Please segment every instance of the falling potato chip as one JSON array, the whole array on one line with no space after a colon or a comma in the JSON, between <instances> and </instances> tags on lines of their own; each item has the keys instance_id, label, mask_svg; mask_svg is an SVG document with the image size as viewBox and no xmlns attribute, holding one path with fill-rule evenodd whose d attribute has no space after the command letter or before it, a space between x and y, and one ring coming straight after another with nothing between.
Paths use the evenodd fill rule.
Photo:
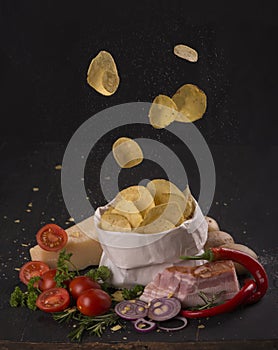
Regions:
<instances>
[{"instance_id":1,"label":"falling potato chip","mask_svg":"<svg viewBox=\"0 0 278 350\"><path fill-rule=\"evenodd\" d=\"M140 226L144 226L149 224L153 222L159 218L162 218L169 221L173 224L175 225L181 221L181 218L183 218L183 214L179 206L176 202L169 202L167 203L158 205L148 210L143 221L141 222Z\"/></svg>"},{"instance_id":2,"label":"falling potato chip","mask_svg":"<svg viewBox=\"0 0 278 350\"><path fill-rule=\"evenodd\" d=\"M155 179L150 181L147 185L147 189L149 190L153 197L156 205L165 203L164 198L163 201L160 199L161 194L169 194L171 193L176 195L179 196L184 199L184 195L182 192L176 185L169 181L164 179Z\"/></svg>"},{"instance_id":3,"label":"falling potato chip","mask_svg":"<svg viewBox=\"0 0 278 350\"><path fill-rule=\"evenodd\" d=\"M177 107L174 101L169 97L165 95L158 95L154 100L150 108L149 115L150 124L155 128L159 129L167 127L167 126L173 122L176 118Z\"/></svg>"},{"instance_id":4,"label":"falling potato chip","mask_svg":"<svg viewBox=\"0 0 278 350\"><path fill-rule=\"evenodd\" d=\"M207 99L205 93L195 85L191 84L185 84L177 90L177 92L173 95L172 99L176 104L178 109L178 113L175 120L181 122L193 122L201 118L206 111L207 103Z\"/></svg>"},{"instance_id":5,"label":"falling potato chip","mask_svg":"<svg viewBox=\"0 0 278 350\"><path fill-rule=\"evenodd\" d=\"M131 231L131 226L129 222L125 217L118 214L115 214L104 212L102 216L101 217L100 225L99 225L101 229L108 231L112 231L129 232Z\"/></svg>"},{"instance_id":6,"label":"falling potato chip","mask_svg":"<svg viewBox=\"0 0 278 350\"><path fill-rule=\"evenodd\" d=\"M115 93L119 85L119 78L116 65L114 60L112 56L109 52L105 51L100 51L96 57L92 60L88 69L87 76L87 81L89 85L102 95L109 96Z\"/></svg>"},{"instance_id":7,"label":"falling potato chip","mask_svg":"<svg viewBox=\"0 0 278 350\"><path fill-rule=\"evenodd\" d=\"M143 160L143 153L138 143L131 139L126 137L122 137L115 141L115 142L112 147L113 154L116 161L121 168L130 168L136 166L142 162Z\"/></svg>"},{"instance_id":8,"label":"falling potato chip","mask_svg":"<svg viewBox=\"0 0 278 350\"><path fill-rule=\"evenodd\" d=\"M133 202L143 217L144 217L146 211L151 208L155 206L153 198L151 194L147 188L143 186L139 186L135 185L136 186L131 186L119 192L119 193L116 197L116 201L122 199Z\"/></svg>"},{"instance_id":9,"label":"falling potato chip","mask_svg":"<svg viewBox=\"0 0 278 350\"><path fill-rule=\"evenodd\" d=\"M193 62L197 62L198 58L198 54L197 51L192 48L188 46L183 44L179 44L174 47L174 54L179 57L188 61Z\"/></svg>"},{"instance_id":10,"label":"falling potato chip","mask_svg":"<svg viewBox=\"0 0 278 350\"><path fill-rule=\"evenodd\" d=\"M127 218L132 227L135 227L139 226L143 219L142 216L137 208L132 201L120 200L114 205L114 209L112 209L111 213L113 213L118 214Z\"/></svg>"},{"instance_id":11,"label":"falling potato chip","mask_svg":"<svg viewBox=\"0 0 278 350\"><path fill-rule=\"evenodd\" d=\"M158 218L158 219L151 223L145 226L141 226L135 229L134 228L134 232L143 233L147 234L150 233L158 233L170 230L176 227L175 226L175 225L169 221L163 218Z\"/></svg>"}]
</instances>

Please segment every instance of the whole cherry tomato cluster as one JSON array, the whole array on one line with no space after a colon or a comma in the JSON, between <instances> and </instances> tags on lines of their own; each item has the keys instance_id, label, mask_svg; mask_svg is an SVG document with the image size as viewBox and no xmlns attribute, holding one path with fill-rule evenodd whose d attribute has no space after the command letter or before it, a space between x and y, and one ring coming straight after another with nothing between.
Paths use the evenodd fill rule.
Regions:
<instances>
[{"instance_id":1,"label":"whole cherry tomato cluster","mask_svg":"<svg viewBox=\"0 0 278 350\"><path fill-rule=\"evenodd\" d=\"M65 310L70 304L75 302L78 309L81 313L87 316L97 316L105 313L111 308L111 299L108 293L102 290L100 284L89 277L85 276L77 276L67 283L67 288L58 288L55 279L56 269L51 269L44 263L37 261L32 261L23 265L20 271L20 280L27 285L31 278L35 276L41 276L36 286L41 292L36 301L36 306L41 310L47 312L57 312Z\"/></svg>"}]
</instances>

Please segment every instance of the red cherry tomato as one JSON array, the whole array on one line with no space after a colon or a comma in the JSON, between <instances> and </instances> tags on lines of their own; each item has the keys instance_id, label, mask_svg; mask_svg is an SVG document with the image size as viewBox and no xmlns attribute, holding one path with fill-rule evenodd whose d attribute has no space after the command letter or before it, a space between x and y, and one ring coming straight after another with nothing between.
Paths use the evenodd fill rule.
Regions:
<instances>
[{"instance_id":1,"label":"red cherry tomato","mask_svg":"<svg viewBox=\"0 0 278 350\"><path fill-rule=\"evenodd\" d=\"M36 302L36 306L41 310L47 312L57 312L61 311L65 309L69 306L70 302L70 296L67 290L63 288L52 288L41 293L37 299Z\"/></svg>"},{"instance_id":2,"label":"red cherry tomato","mask_svg":"<svg viewBox=\"0 0 278 350\"><path fill-rule=\"evenodd\" d=\"M42 262L38 261L30 261L23 265L20 270L19 277L22 282L27 285L31 278L37 276L42 276L45 272L49 270L49 266L46 264Z\"/></svg>"},{"instance_id":3,"label":"red cherry tomato","mask_svg":"<svg viewBox=\"0 0 278 350\"><path fill-rule=\"evenodd\" d=\"M92 288L97 289L101 289L100 285L96 282L90 278L85 276L77 276L79 277L75 277L70 283L69 286L69 290L72 296L76 299L85 291Z\"/></svg>"},{"instance_id":4,"label":"red cherry tomato","mask_svg":"<svg viewBox=\"0 0 278 350\"><path fill-rule=\"evenodd\" d=\"M56 282L54 278L56 274L56 269L52 269L47 271L41 276L41 278L38 283L38 286L41 291L44 291L49 289L57 287L56 286Z\"/></svg>"},{"instance_id":5,"label":"red cherry tomato","mask_svg":"<svg viewBox=\"0 0 278 350\"><path fill-rule=\"evenodd\" d=\"M40 229L36 235L37 242L41 248L47 251L57 251L62 249L66 244L68 240L68 236L66 232L62 228L57 225L53 224L48 224L46 225Z\"/></svg>"},{"instance_id":6,"label":"red cherry tomato","mask_svg":"<svg viewBox=\"0 0 278 350\"><path fill-rule=\"evenodd\" d=\"M109 295L104 291L100 289L89 289L85 291L78 297L77 302L77 307L81 313L87 316L96 316L101 315L105 313L110 309L111 305L111 299Z\"/></svg>"}]
</instances>

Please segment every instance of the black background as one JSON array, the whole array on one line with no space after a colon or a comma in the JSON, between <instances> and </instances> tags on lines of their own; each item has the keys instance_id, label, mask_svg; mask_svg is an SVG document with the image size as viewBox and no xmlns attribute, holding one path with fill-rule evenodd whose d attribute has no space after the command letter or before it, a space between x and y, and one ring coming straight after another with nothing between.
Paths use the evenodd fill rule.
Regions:
<instances>
[{"instance_id":1,"label":"black background","mask_svg":"<svg viewBox=\"0 0 278 350\"><path fill-rule=\"evenodd\" d=\"M228 4L180 1L105 2L85 1L80 3L72 2L1 1L1 50L2 120L1 135L4 140L23 141L27 143L39 141L58 141L67 142L79 125L89 117L106 107L120 103L138 101L151 101L158 93L173 94L177 88L186 82L196 83L207 93L209 106L206 117L197 124L210 144L278 144L274 126L276 125L277 65L276 41L277 37L277 21L274 1L265 5L261 2L243 2L240 6ZM122 82L117 94L109 98L99 95L86 84L86 73L90 61L102 48L110 51L116 59ZM184 42L196 48L200 58L198 64L191 64L175 57L172 53L173 45Z\"/></svg>"},{"instance_id":2,"label":"black background","mask_svg":"<svg viewBox=\"0 0 278 350\"><path fill-rule=\"evenodd\" d=\"M27 341L52 341L67 342L66 329L57 327L50 318L23 310L11 310L8 305L8 295L18 282L16 268L28 258L28 247L22 247L21 243L35 244L34 235L39 226L53 218L62 226L69 225L69 215L63 201L60 185L60 172L54 169L55 165L61 164L64 150L72 135L81 124L97 112L120 103L140 101L150 102L160 93L171 95L184 83L193 83L202 88L208 96L208 108L204 117L195 123L209 145L215 162L217 179L215 197L210 212L219 222L222 228L232 233L238 242L247 244L257 251L270 276L270 289L265 299L254 307L204 322L207 327L198 334L198 340L277 339L274 310L277 305L277 232L275 224L277 216L277 156L278 152L277 125L277 98L278 94L277 41L278 28L276 2L227 2L152 1L108 2L84 1L80 2L52 1L6 1L0 0L0 42L1 112L0 145L1 235L3 242L0 253L1 303L1 339ZM101 49L111 52L117 64L121 80L118 91L111 97L101 96L86 83L86 73L90 61ZM143 130L136 128L116 130L101 141L102 151L92 155L91 167L88 171L88 194L94 206L103 205L103 197L99 186L99 168L114 139L119 135L155 137L149 127ZM175 57L172 52L174 44L184 43L195 48L199 54L199 62L193 64ZM157 341L195 341L198 322L193 321L187 333L168 335L154 334L151 339ZM121 187L140 178L145 170L152 169L155 178L156 170L148 163L132 173L123 172L119 182ZM103 338L107 341L150 340L149 336L128 333L127 340L122 340L126 333L122 331ZM198 194L198 174L188 169L194 195ZM165 144L172 144L166 132L162 131L156 133ZM28 202L33 202L32 213L26 213ZM40 187L39 193L31 191L34 186ZM183 162L182 148L177 148ZM31 331L34 326L38 332Z\"/></svg>"}]
</instances>

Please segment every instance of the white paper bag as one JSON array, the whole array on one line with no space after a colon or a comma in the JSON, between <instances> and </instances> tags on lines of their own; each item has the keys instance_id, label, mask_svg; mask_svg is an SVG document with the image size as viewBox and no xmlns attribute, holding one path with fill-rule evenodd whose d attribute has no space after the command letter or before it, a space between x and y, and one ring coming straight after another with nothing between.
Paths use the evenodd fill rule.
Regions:
<instances>
[{"instance_id":1,"label":"white paper bag","mask_svg":"<svg viewBox=\"0 0 278 350\"><path fill-rule=\"evenodd\" d=\"M207 235L208 225L196 201L195 200L196 207L192 219L186 221L179 226L167 231L161 233L145 234L129 232L119 232L105 231L99 228L101 214L108 208L109 204L96 210L94 217L97 235L106 257L114 265L118 268L125 269L130 269L160 264L172 264L178 261L181 255L195 255L200 253L207 239Z\"/></svg>"},{"instance_id":2,"label":"white paper bag","mask_svg":"<svg viewBox=\"0 0 278 350\"><path fill-rule=\"evenodd\" d=\"M185 266L198 266L204 263L203 261L199 260L193 260L187 261L179 259L176 263L168 263L156 264L142 267L127 269L120 268L113 264L109 259L103 251L103 253L100 262L100 266L104 265L108 267L112 271L112 276L110 282L114 287L119 288L129 288L138 284L145 286L153 280L157 273L162 272L166 268L174 265ZM199 254L203 253L202 249Z\"/></svg>"}]
</instances>

